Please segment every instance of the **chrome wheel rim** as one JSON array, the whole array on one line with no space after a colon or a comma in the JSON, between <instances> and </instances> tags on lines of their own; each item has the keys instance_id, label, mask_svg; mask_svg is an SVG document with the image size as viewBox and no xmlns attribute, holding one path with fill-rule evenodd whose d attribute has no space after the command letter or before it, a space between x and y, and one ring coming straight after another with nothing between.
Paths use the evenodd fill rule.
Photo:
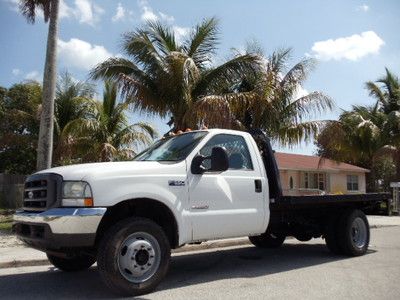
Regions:
<instances>
[{"instance_id":1,"label":"chrome wheel rim","mask_svg":"<svg viewBox=\"0 0 400 300\"><path fill-rule=\"evenodd\" d=\"M359 217L358 217L354 219L354 220L351 227L351 235L352 241L354 245L355 246L360 249L364 247L366 245L367 241L367 226L363 219Z\"/></svg>"},{"instance_id":2,"label":"chrome wheel rim","mask_svg":"<svg viewBox=\"0 0 400 300\"><path fill-rule=\"evenodd\" d=\"M161 250L158 241L151 235L145 232L137 232L128 236L122 243L118 252L118 264L119 270L122 276L129 281L135 283L141 283L146 281L154 275L159 267L161 259Z\"/></svg>"}]
</instances>

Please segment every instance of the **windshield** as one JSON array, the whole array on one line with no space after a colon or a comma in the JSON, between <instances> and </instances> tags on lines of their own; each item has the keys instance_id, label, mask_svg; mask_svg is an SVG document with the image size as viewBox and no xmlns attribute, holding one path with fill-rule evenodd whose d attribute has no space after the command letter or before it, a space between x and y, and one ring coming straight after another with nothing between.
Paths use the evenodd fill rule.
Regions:
<instances>
[{"instance_id":1,"label":"windshield","mask_svg":"<svg viewBox=\"0 0 400 300\"><path fill-rule=\"evenodd\" d=\"M135 157L134 160L139 161L180 161L185 159L195 147L203 138L207 133L206 131L198 131L196 132L191 132L159 140L152 146Z\"/></svg>"}]
</instances>

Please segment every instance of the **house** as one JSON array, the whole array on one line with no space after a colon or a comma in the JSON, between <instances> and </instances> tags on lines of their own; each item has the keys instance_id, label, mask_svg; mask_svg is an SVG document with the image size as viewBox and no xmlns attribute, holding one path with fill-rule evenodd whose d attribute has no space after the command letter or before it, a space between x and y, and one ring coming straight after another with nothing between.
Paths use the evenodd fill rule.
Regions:
<instances>
[{"instance_id":1,"label":"house","mask_svg":"<svg viewBox=\"0 0 400 300\"><path fill-rule=\"evenodd\" d=\"M365 174L371 171L366 169L352 165L327 159L323 159L317 156L313 156L275 152L275 155L280 173L283 194L288 195L304 195L327 194L341 194L366 193L366 185Z\"/></svg>"}]
</instances>

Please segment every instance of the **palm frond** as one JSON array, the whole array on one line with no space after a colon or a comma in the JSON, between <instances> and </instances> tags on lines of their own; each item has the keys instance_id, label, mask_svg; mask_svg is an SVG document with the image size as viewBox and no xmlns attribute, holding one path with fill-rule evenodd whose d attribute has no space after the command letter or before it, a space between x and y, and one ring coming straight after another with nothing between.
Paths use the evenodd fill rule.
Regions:
<instances>
[{"instance_id":1,"label":"palm frond","mask_svg":"<svg viewBox=\"0 0 400 300\"><path fill-rule=\"evenodd\" d=\"M142 111L147 113L158 112L161 116L165 115L168 111L167 103L160 101L158 96L156 95L157 89L152 89L151 87L147 86L141 81L122 74L119 79L118 83L121 90L121 95L125 97L126 101L131 107L134 110Z\"/></svg>"},{"instance_id":2,"label":"palm frond","mask_svg":"<svg viewBox=\"0 0 400 300\"><path fill-rule=\"evenodd\" d=\"M278 135L276 138L281 145L292 145L299 144L304 141L305 142L309 142L317 137L317 136L326 125L330 121L324 120L316 120L312 121L303 122L296 124L289 124L288 126L284 126L280 128Z\"/></svg>"},{"instance_id":3,"label":"palm frond","mask_svg":"<svg viewBox=\"0 0 400 300\"><path fill-rule=\"evenodd\" d=\"M334 106L333 100L328 96L321 92L315 91L306 95L295 100L288 105L285 110L287 112L293 117L297 120L301 120L305 118L315 116L324 112L328 110L332 110Z\"/></svg>"},{"instance_id":4,"label":"palm frond","mask_svg":"<svg viewBox=\"0 0 400 300\"><path fill-rule=\"evenodd\" d=\"M267 61L268 71L273 72L276 74L280 73L284 73L286 66L287 61L291 58L291 54L292 50L291 48L288 48L284 49L279 49L275 51L268 57Z\"/></svg>"},{"instance_id":5,"label":"palm frond","mask_svg":"<svg viewBox=\"0 0 400 300\"><path fill-rule=\"evenodd\" d=\"M151 39L152 43L156 45L157 49L164 55L168 55L171 52L180 50L176 42L175 34L171 27L165 26L158 21L153 22L151 21L146 23L149 29L148 34Z\"/></svg>"},{"instance_id":6,"label":"palm frond","mask_svg":"<svg viewBox=\"0 0 400 300\"><path fill-rule=\"evenodd\" d=\"M241 93L232 93L220 95L214 95L204 96L198 99L193 106L192 110L185 115L186 120L192 119L199 120L199 122L203 123L210 127L229 128L241 126L239 121L235 117L235 112L237 112L239 107L247 106L255 102L258 97L258 94L254 92L243 92Z\"/></svg>"},{"instance_id":7,"label":"palm frond","mask_svg":"<svg viewBox=\"0 0 400 300\"><path fill-rule=\"evenodd\" d=\"M157 131L153 126L148 123L143 122L139 122L132 125L133 129L137 130L138 129L149 135L152 139L156 138L158 136L158 132Z\"/></svg>"},{"instance_id":8,"label":"palm frond","mask_svg":"<svg viewBox=\"0 0 400 300\"><path fill-rule=\"evenodd\" d=\"M214 93L222 87L226 86L233 83L243 77L244 74L252 73L256 74L260 67L260 62L261 58L257 55L253 54L244 54L236 57L215 68L209 70L203 73L201 78L196 86L193 91L193 94L197 96L206 95L209 93Z\"/></svg>"},{"instance_id":9,"label":"palm frond","mask_svg":"<svg viewBox=\"0 0 400 300\"><path fill-rule=\"evenodd\" d=\"M89 76L95 80L100 79L109 79L117 81L120 77L122 75L130 76L134 78L138 79L148 85L153 83L151 79L147 73L143 71L131 61L127 59L118 57L113 57L115 58L110 58L103 62L95 66L91 71Z\"/></svg>"},{"instance_id":10,"label":"palm frond","mask_svg":"<svg viewBox=\"0 0 400 300\"><path fill-rule=\"evenodd\" d=\"M50 15L51 7L51 2L53 1L43 0L22 0L20 1L19 2L19 8L22 14L27 20L30 23L34 23L36 18L36 10L39 9L43 11L44 21L47 23L49 19Z\"/></svg>"},{"instance_id":11,"label":"palm frond","mask_svg":"<svg viewBox=\"0 0 400 300\"><path fill-rule=\"evenodd\" d=\"M280 83L283 88L288 89L288 88L295 89L297 86L302 84L305 80L310 71L314 68L315 64L315 60L310 58L307 58L302 60L293 66L284 76Z\"/></svg>"},{"instance_id":12,"label":"palm frond","mask_svg":"<svg viewBox=\"0 0 400 300\"><path fill-rule=\"evenodd\" d=\"M183 47L184 50L187 55L192 58L196 65L200 68L205 68L207 64L211 62L211 57L215 54L218 37L218 20L215 18L210 18L208 19L204 19L202 23L198 24L192 32L191 36L185 43Z\"/></svg>"},{"instance_id":13,"label":"palm frond","mask_svg":"<svg viewBox=\"0 0 400 300\"><path fill-rule=\"evenodd\" d=\"M154 39L150 36L151 34L148 29L138 29L137 31L125 33L123 36L122 47L126 54L133 57L135 63L143 67L144 70L148 70L150 74L163 69L163 55L156 48L154 44Z\"/></svg>"},{"instance_id":14,"label":"palm frond","mask_svg":"<svg viewBox=\"0 0 400 300\"><path fill-rule=\"evenodd\" d=\"M379 103L380 103L384 105L386 104L386 100L384 95L380 88L373 82L371 81L369 81L365 84L368 91L369 91L369 95L377 99L377 105L376 103L377 107Z\"/></svg>"}]
</instances>

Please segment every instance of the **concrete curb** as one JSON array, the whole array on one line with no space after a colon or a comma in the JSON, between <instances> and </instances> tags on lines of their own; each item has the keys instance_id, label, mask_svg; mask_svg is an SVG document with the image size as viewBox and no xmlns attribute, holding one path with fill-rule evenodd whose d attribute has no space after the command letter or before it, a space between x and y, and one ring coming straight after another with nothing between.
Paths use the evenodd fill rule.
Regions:
<instances>
[{"instance_id":1,"label":"concrete curb","mask_svg":"<svg viewBox=\"0 0 400 300\"><path fill-rule=\"evenodd\" d=\"M37 260L15 260L13 261L0 263L0 269L8 268L25 267L37 266L50 265L50 262L46 259L39 259Z\"/></svg>"},{"instance_id":2,"label":"concrete curb","mask_svg":"<svg viewBox=\"0 0 400 300\"><path fill-rule=\"evenodd\" d=\"M207 242L200 244L190 244L178 249L172 250L172 254L176 254L181 253L190 252L220 248L224 248L238 246L251 245L251 244L247 237L239 238L219 240ZM7 268L24 267L37 266L50 265L50 262L46 259L37 259L35 260L16 260L5 262L0 263L0 269ZM374 229L386 227L395 227L400 225L371 225L370 228Z\"/></svg>"}]
</instances>

